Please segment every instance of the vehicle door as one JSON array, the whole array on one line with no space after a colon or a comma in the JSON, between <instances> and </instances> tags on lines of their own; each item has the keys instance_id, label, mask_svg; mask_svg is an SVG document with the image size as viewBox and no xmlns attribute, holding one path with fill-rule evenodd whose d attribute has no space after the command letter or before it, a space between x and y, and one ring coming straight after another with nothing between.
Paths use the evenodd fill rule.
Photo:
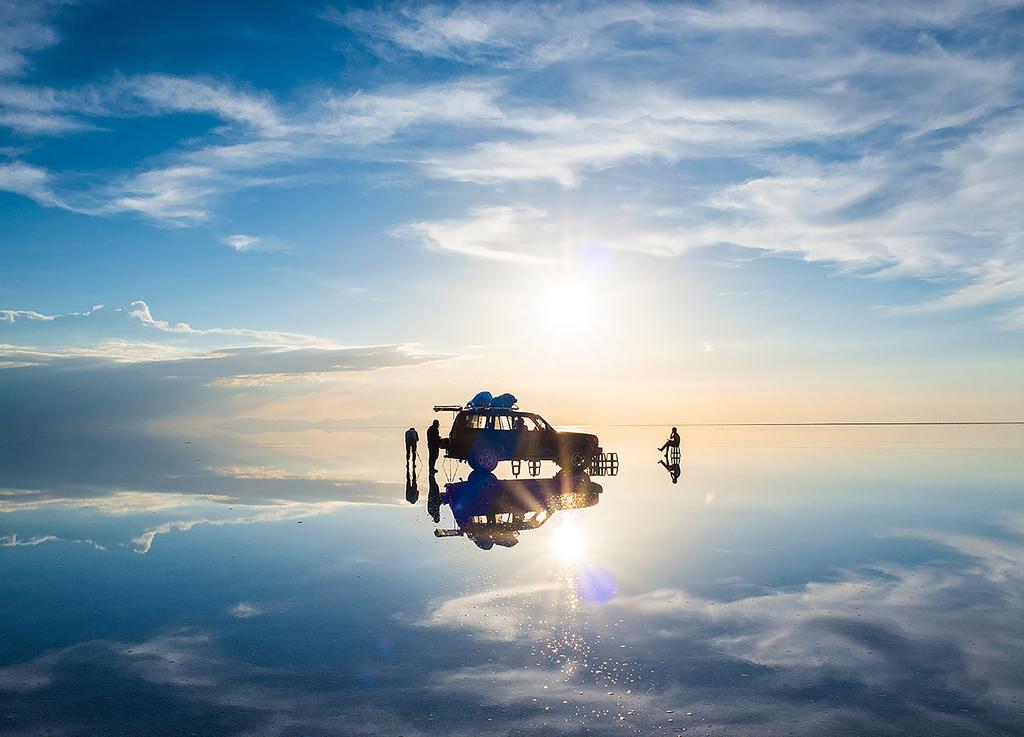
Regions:
<instances>
[{"instance_id":1,"label":"vehicle door","mask_svg":"<svg viewBox=\"0 0 1024 737\"><path fill-rule=\"evenodd\" d=\"M537 417L524 414L515 416L514 421L517 455L522 458L531 459L544 455L543 449L546 444L546 438L542 430L542 420L539 424Z\"/></svg>"},{"instance_id":2,"label":"vehicle door","mask_svg":"<svg viewBox=\"0 0 1024 737\"><path fill-rule=\"evenodd\" d=\"M514 430L514 417L510 414L496 414L492 416L491 436L494 449L504 458L513 458L517 456L517 434Z\"/></svg>"},{"instance_id":3,"label":"vehicle door","mask_svg":"<svg viewBox=\"0 0 1024 737\"><path fill-rule=\"evenodd\" d=\"M450 454L457 454L456 457L465 457L477 443L482 433L486 432L488 416L471 412L463 412L458 415L451 435Z\"/></svg>"},{"instance_id":4,"label":"vehicle door","mask_svg":"<svg viewBox=\"0 0 1024 737\"><path fill-rule=\"evenodd\" d=\"M535 432L536 438L535 442L538 455L553 459L558 456L559 448L559 440L557 431L541 417L538 415L531 415L534 424L537 428Z\"/></svg>"}]
</instances>

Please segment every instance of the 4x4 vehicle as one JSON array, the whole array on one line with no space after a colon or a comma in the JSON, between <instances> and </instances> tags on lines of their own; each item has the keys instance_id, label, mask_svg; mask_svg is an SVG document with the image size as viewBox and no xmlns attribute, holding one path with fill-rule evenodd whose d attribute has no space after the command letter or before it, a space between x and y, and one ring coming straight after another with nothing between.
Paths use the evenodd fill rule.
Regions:
<instances>
[{"instance_id":1,"label":"4x4 vehicle","mask_svg":"<svg viewBox=\"0 0 1024 737\"><path fill-rule=\"evenodd\" d=\"M458 410L447 439L442 439L442 447L447 450L447 457L467 461L474 470L492 471L502 460L555 461L560 467L580 471L589 467L593 459L603 453L597 436L585 433L558 431L537 414L510 409L489 407L485 408L464 408ZM452 407L440 407L435 410L456 410Z\"/></svg>"}]
</instances>

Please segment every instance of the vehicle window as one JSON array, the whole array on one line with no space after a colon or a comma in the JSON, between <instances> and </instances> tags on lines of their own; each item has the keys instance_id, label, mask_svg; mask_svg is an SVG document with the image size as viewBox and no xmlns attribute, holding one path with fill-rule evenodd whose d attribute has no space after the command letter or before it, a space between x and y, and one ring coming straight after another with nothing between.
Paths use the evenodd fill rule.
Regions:
<instances>
[{"instance_id":1,"label":"vehicle window","mask_svg":"<svg viewBox=\"0 0 1024 737\"><path fill-rule=\"evenodd\" d=\"M529 416L523 415L516 415L512 417L512 429L518 431L532 431L537 429L536 424Z\"/></svg>"},{"instance_id":2,"label":"vehicle window","mask_svg":"<svg viewBox=\"0 0 1024 737\"><path fill-rule=\"evenodd\" d=\"M514 419L509 415L496 415L494 418L494 430L500 430L509 431L513 429L512 420Z\"/></svg>"},{"instance_id":3,"label":"vehicle window","mask_svg":"<svg viewBox=\"0 0 1024 737\"><path fill-rule=\"evenodd\" d=\"M523 416L528 430L545 430L547 426L544 420L538 416Z\"/></svg>"},{"instance_id":4,"label":"vehicle window","mask_svg":"<svg viewBox=\"0 0 1024 737\"><path fill-rule=\"evenodd\" d=\"M465 415L465 427L472 429L483 429L486 427L487 417L483 415Z\"/></svg>"}]
</instances>

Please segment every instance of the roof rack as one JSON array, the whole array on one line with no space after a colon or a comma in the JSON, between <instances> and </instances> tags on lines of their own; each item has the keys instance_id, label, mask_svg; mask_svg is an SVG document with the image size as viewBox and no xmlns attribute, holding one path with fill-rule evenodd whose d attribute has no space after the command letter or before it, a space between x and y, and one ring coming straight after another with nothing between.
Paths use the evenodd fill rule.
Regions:
<instances>
[{"instance_id":1,"label":"roof rack","mask_svg":"<svg viewBox=\"0 0 1024 737\"><path fill-rule=\"evenodd\" d=\"M452 412L469 411L476 411L480 412L491 411L497 412L502 411L519 411L518 404L511 407L473 407L461 405L433 405L433 412L441 412L448 411Z\"/></svg>"}]
</instances>

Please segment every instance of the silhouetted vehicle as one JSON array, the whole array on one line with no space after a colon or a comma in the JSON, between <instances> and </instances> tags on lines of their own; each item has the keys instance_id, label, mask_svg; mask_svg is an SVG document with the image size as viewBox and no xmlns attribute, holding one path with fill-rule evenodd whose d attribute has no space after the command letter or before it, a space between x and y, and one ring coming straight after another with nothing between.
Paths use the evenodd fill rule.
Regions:
<instances>
[{"instance_id":1,"label":"silhouetted vehicle","mask_svg":"<svg viewBox=\"0 0 1024 737\"><path fill-rule=\"evenodd\" d=\"M466 481L446 484L443 501L450 506L457 525L457 529L435 530L436 537L466 536L482 549L489 549L494 546L511 547L517 543L519 531L541 527L556 511L590 507L598 503L602 488L599 484L592 482L586 473L561 471L552 478L499 480L492 473L478 470L471 473Z\"/></svg>"},{"instance_id":2,"label":"silhouetted vehicle","mask_svg":"<svg viewBox=\"0 0 1024 737\"><path fill-rule=\"evenodd\" d=\"M458 411L447 438L442 439L442 447L446 449L449 458L467 461L473 470L492 471L502 460L553 461L563 468L579 471L587 469L593 460L602 454L598 436L591 434L556 430L539 415L514 409L498 408L462 408L447 406L437 406L434 411Z\"/></svg>"}]
</instances>

